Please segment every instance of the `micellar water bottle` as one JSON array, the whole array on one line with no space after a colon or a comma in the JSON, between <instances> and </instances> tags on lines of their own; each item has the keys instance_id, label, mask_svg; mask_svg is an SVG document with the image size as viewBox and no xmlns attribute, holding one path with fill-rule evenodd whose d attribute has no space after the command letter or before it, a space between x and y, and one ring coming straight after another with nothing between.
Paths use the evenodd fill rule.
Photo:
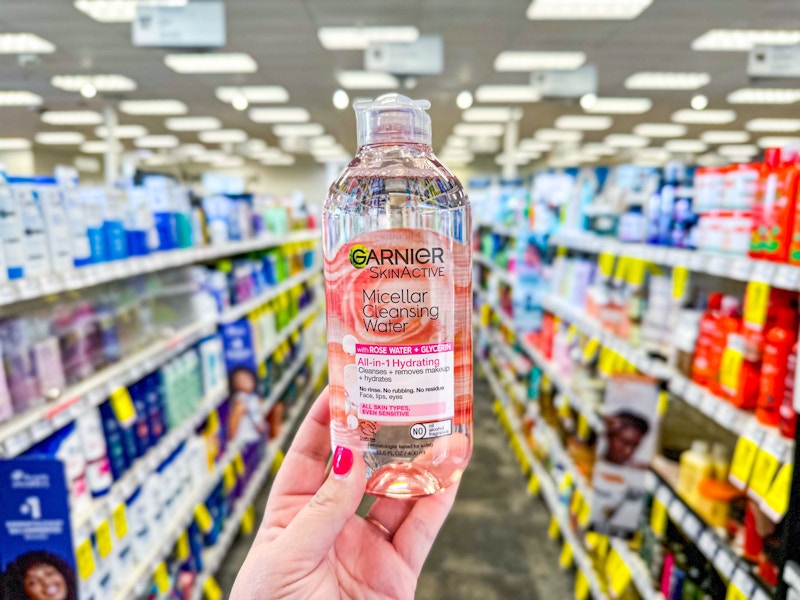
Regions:
<instances>
[{"instance_id":1,"label":"micellar water bottle","mask_svg":"<svg viewBox=\"0 0 800 600\"><path fill-rule=\"evenodd\" d=\"M356 103L359 152L331 187L323 208L323 251L326 288L332 445L345 446L361 453L367 465L368 493L406 499L437 493L460 478L472 452L471 228L469 200L460 182L432 153L429 102L389 93L371 102Z\"/></svg>"}]
</instances>

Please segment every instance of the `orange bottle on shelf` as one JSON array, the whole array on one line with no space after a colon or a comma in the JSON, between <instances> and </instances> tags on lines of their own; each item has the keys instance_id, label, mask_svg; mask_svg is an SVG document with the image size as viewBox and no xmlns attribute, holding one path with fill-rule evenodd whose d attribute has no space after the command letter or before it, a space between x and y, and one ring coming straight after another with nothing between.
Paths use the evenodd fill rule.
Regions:
<instances>
[{"instance_id":1,"label":"orange bottle on shelf","mask_svg":"<svg viewBox=\"0 0 800 600\"><path fill-rule=\"evenodd\" d=\"M797 314L795 310L790 308L781 308L776 311L776 317L773 326L766 332L763 354L756 414L757 419L764 424L776 426L780 423L780 407L783 401L785 387L788 370L788 357L797 340Z\"/></svg>"},{"instance_id":2,"label":"orange bottle on shelf","mask_svg":"<svg viewBox=\"0 0 800 600\"><path fill-rule=\"evenodd\" d=\"M751 237L750 257L766 259L770 258L767 251L770 241L771 228L775 219L775 211L778 183L778 172L781 160L781 148L767 148L765 152L764 162L761 167L755 203L753 207L753 221Z\"/></svg>"},{"instance_id":3,"label":"orange bottle on shelf","mask_svg":"<svg viewBox=\"0 0 800 600\"><path fill-rule=\"evenodd\" d=\"M715 327L711 334L711 344L709 349L708 358L709 379L705 385L716 394L721 394L720 379L720 371L723 355L728 345L729 335L739 333L741 329L740 303L737 297L725 295L722 300L718 318L715 323Z\"/></svg>"},{"instance_id":4,"label":"orange bottle on shelf","mask_svg":"<svg viewBox=\"0 0 800 600\"><path fill-rule=\"evenodd\" d=\"M736 407L750 411L756 407L758 395L759 377L759 364L745 359L745 337L736 333L730 333L727 337L727 343L720 364L718 393L720 393Z\"/></svg>"},{"instance_id":5,"label":"orange bottle on shelf","mask_svg":"<svg viewBox=\"0 0 800 600\"><path fill-rule=\"evenodd\" d=\"M785 263L788 259L793 236L800 171L797 165L797 151L784 148L776 151L779 160L777 166L773 166L767 171L762 200L761 226L759 235L761 258Z\"/></svg>"},{"instance_id":6,"label":"orange bottle on shelf","mask_svg":"<svg viewBox=\"0 0 800 600\"><path fill-rule=\"evenodd\" d=\"M794 394L796 370L797 358L797 343L795 343L787 359L787 371L785 380L783 397L779 411L780 415L780 430L783 436L791 439L795 438L796 431L797 415L794 408Z\"/></svg>"},{"instance_id":7,"label":"orange bottle on shelf","mask_svg":"<svg viewBox=\"0 0 800 600\"><path fill-rule=\"evenodd\" d=\"M719 312L723 296L721 293L711 293L708 298L708 304L705 312L700 319L698 335L696 341L691 373L692 380L701 385L705 385L714 377L714 373L709 369L709 355L712 335L716 328L716 322L719 317Z\"/></svg>"}]
</instances>

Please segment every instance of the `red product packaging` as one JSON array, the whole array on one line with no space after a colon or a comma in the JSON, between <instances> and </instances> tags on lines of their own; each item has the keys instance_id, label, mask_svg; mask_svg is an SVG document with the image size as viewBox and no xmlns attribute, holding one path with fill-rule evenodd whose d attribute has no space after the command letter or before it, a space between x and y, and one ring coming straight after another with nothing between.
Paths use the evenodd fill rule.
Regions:
<instances>
[{"instance_id":1,"label":"red product packaging","mask_svg":"<svg viewBox=\"0 0 800 600\"><path fill-rule=\"evenodd\" d=\"M766 333L764 346L758 398L756 410L756 416L759 421L768 425L777 426L780 421L780 407L783 401L787 375L789 367L787 358L790 354L797 341L797 313L792 308L782 308L777 311L774 325Z\"/></svg>"}]
</instances>

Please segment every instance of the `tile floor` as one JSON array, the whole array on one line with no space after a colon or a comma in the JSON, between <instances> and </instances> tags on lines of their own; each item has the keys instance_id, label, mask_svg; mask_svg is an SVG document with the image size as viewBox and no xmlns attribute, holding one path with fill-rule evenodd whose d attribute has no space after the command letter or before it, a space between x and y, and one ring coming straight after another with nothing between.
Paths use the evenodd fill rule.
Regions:
<instances>
[{"instance_id":1,"label":"tile floor","mask_svg":"<svg viewBox=\"0 0 800 600\"><path fill-rule=\"evenodd\" d=\"M508 447L507 438L491 410L492 399L488 385L483 379L475 377L475 446L471 463L464 476L456 503L435 544L421 575L415 600L561 600L573 597L572 576L562 572L558 565L558 546L547 538L549 515L542 501L529 495L512 452ZM234 545L217 578L223 590L229 591L250 543L250 538L240 538ZM267 493L266 489L256 501L259 522Z\"/></svg>"}]
</instances>

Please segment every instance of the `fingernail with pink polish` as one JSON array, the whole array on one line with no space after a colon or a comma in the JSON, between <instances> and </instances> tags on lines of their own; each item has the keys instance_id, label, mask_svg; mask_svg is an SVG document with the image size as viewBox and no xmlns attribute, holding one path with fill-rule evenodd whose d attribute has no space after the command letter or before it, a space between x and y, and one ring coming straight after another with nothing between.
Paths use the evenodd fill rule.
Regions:
<instances>
[{"instance_id":1,"label":"fingernail with pink polish","mask_svg":"<svg viewBox=\"0 0 800 600\"><path fill-rule=\"evenodd\" d=\"M337 446L334 452L332 462L332 469L335 477L339 479L344 479L353 467L353 453L349 448L341 446Z\"/></svg>"}]
</instances>

